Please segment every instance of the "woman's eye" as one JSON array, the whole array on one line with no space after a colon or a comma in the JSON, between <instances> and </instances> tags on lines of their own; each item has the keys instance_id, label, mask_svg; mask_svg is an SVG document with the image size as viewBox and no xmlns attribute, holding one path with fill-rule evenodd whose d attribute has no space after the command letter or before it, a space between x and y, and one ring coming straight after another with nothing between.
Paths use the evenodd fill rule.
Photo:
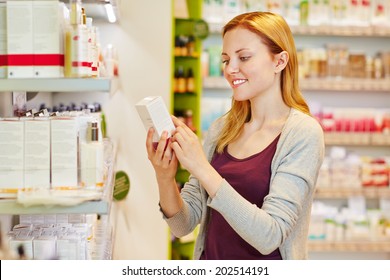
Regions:
<instances>
[{"instance_id":1,"label":"woman's eye","mask_svg":"<svg viewBox=\"0 0 390 280\"><path fill-rule=\"evenodd\" d=\"M241 62L242 61L245 61L249 59L251 57L248 56L244 56L246 57L240 57Z\"/></svg>"},{"instance_id":2,"label":"woman's eye","mask_svg":"<svg viewBox=\"0 0 390 280\"><path fill-rule=\"evenodd\" d=\"M228 65L229 60L222 60L222 64L226 65L227 63Z\"/></svg>"}]
</instances>

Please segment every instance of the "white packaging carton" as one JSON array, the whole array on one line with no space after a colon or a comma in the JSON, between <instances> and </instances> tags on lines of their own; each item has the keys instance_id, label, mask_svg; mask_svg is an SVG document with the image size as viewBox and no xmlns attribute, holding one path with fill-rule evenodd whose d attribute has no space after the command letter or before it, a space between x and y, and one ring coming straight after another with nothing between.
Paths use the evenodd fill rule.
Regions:
<instances>
[{"instance_id":1,"label":"white packaging carton","mask_svg":"<svg viewBox=\"0 0 390 280\"><path fill-rule=\"evenodd\" d=\"M7 76L8 61L7 54L7 27L6 22L7 24L6 9L6 3L0 3L0 79L2 78L6 78Z\"/></svg>"},{"instance_id":2,"label":"white packaging carton","mask_svg":"<svg viewBox=\"0 0 390 280\"><path fill-rule=\"evenodd\" d=\"M33 19L33 43L34 59L33 63L34 67L34 77L40 78L63 77L63 67L64 63L62 35L60 22L61 22L60 18L59 1L53 0L49 1L33 1L32 9Z\"/></svg>"},{"instance_id":3,"label":"white packaging carton","mask_svg":"<svg viewBox=\"0 0 390 280\"><path fill-rule=\"evenodd\" d=\"M24 186L23 178L24 168L24 123L17 118L7 118L3 119L0 119L0 197L16 197L18 190Z\"/></svg>"},{"instance_id":4,"label":"white packaging carton","mask_svg":"<svg viewBox=\"0 0 390 280\"><path fill-rule=\"evenodd\" d=\"M78 134L77 127L77 120L74 118L59 117L51 119L51 166L52 188L67 189L73 189L78 187L78 142L77 138Z\"/></svg>"},{"instance_id":5,"label":"white packaging carton","mask_svg":"<svg viewBox=\"0 0 390 280\"><path fill-rule=\"evenodd\" d=\"M7 4L7 38L8 72L7 78L30 78L34 76L33 73L34 68L33 65L33 55L34 51L33 46L33 5L33 1L7 1L6 6Z\"/></svg>"},{"instance_id":6,"label":"white packaging carton","mask_svg":"<svg viewBox=\"0 0 390 280\"><path fill-rule=\"evenodd\" d=\"M50 119L43 117L39 117L35 118L24 118L24 128L25 132L24 145L24 187L28 189L33 188L43 188L50 189Z\"/></svg>"},{"instance_id":7,"label":"white packaging carton","mask_svg":"<svg viewBox=\"0 0 390 280\"><path fill-rule=\"evenodd\" d=\"M168 132L168 139L171 135L171 132L175 130L175 127L165 104L161 96L150 96L143 99L136 104L136 108L146 130L152 127L156 130L153 136L153 142L158 142L164 130Z\"/></svg>"}]
</instances>

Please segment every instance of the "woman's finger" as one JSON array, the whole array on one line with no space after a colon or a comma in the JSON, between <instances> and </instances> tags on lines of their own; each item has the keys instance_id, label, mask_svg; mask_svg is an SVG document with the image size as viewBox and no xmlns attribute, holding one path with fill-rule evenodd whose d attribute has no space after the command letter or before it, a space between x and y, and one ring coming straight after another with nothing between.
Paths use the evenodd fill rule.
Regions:
<instances>
[{"instance_id":1,"label":"woman's finger","mask_svg":"<svg viewBox=\"0 0 390 280\"><path fill-rule=\"evenodd\" d=\"M150 128L149 129L147 133L146 143L146 147L147 151L149 157L154 154L153 140L154 128L152 127Z\"/></svg>"}]
</instances>

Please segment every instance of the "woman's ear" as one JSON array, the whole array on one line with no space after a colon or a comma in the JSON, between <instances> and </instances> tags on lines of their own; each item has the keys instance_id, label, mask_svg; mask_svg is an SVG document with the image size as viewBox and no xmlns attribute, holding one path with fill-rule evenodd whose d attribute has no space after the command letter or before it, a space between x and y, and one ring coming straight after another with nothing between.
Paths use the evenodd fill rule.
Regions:
<instances>
[{"instance_id":1,"label":"woman's ear","mask_svg":"<svg viewBox=\"0 0 390 280\"><path fill-rule=\"evenodd\" d=\"M276 55L275 54L275 59L276 63L275 68L275 73L278 73L282 71L286 66L288 62L289 58L289 56L288 52L284 51L283 51Z\"/></svg>"}]
</instances>

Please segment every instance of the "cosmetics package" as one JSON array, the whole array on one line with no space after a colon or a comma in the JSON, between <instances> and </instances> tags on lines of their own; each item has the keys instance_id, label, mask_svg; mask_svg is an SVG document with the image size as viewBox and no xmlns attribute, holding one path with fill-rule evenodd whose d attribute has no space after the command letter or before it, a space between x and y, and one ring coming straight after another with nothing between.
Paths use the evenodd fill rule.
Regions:
<instances>
[{"instance_id":1,"label":"cosmetics package","mask_svg":"<svg viewBox=\"0 0 390 280\"><path fill-rule=\"evenodd\" d=\"M77 160L78 152L78 132L77 119L70 117L53 117L51 120L51 166L52 188L63 189L72 189L78 187L78 158Z\"/></svg>"},{"instance_id":2,"label":"cosmetics package","mask_svg":"<svg viewBox=\"0 0 390 280\"><path fill-rule=\"evenodd\" d=\"M10 248L14 255L18 255L19 248L22 247L24 251L25 258L29 260L30 260L34 259L33 248L33 242L34 236L30 236L26 235L28 236L15 236L10 238L8 244Z\"/></svg>"},{"instance_id":3,"label":"cosmetics package","mask_svg":"<svg viewBox=\"0 0 390 280\"><path fill-rule=\"evenodd\" d=\"M61 21L61 17L58 0L54 1L38 1L34 0L32 5L33 23L33 52L34 77L40 78L63 77L64 54L63 50L62 33L60 21Z\"/></svg>"},{"instance_id":4,"label":"cosmetics package","mask_svg":"<svg viewBox=\"0 0 390 280\"><path fill-rule=\"evenodd\" d=\"M171 135L171 132L175 130L175 127L165 104L161 96L150 96L144 98L135 105L139 115L143 123L146 130L147 130L151 127L153 127L155 131L153 138L154 145L156 146L164 130L168 132L168 139Z\"/></svg>"},{"instance_id":5,"label":"cosmetics package","mask_svg":"<svg viewBox=\"0 0 390 280\"><path fill-rule=\"evenodd\" d=\"M65 29L65 64L64 73L65 77L86 77L90 76L90 66L88 50L88 30L86 26L86 15L84 10L81 6L81 0L70 0L70 21L68 25Z\"/></svg>"},{"instance_id":6,"label":"cosmetics package","mask_svg":"<svg viewBox=\"0 0 390 280\"><path fill-rule=\"evenodd\" d=\"M7 54L7 26L6 7L6 3L1 3L0 1L0 79L2 78L6 78L7 76L7 72L8 64L7 59L8 61Z\"/></svg>"},{"instance_id":7,"label":"cosmetics package","mask_svg":"<svg viewBox=\"0 0 390 280\"><path fill-rule=\"evenodd\" d=\"M1 119L0 117L0 197L16 197L18 190L24 186L24 138L24 122L19 121L19 118L7 118Z\"/></svg>"},{"instance_id":8,"label":"cosmetics package","mask_svg":"<svg viewBox=\"0 0 390 280\"><path fill-rule=\"evenodd\" d=\"M33 63L33 54L34 50L33 45L33 1L7 1L7 12L6 10L7 18L7 41L8 71L7 78L31 78L34 76L33 71L34 70Z\"/></svg>"},{"instance_id":9,"label":"cosmetics package","mask_svg":"<svg viewBox=\"0 0 390 280\"><path fill-rule=\"evenodd\" d=\"M21 120L24 121L24 148L25 152L24 157L24 187L28 189L33 188L43 188L50 189L50 120L46 117L34 117L36 118L26 117Z\"/></svg>"},{"instance_id":10,"label":"cosmetics package","mask_svg":"<svg viewBox=\"0 0 390 280\"><path fill-rule=\"evenodd\" d=\"M82 187L91 188L97 188L102 190L104 186L104 147L100 137L99 136L99 129L98 124L95 120L95 122L89 122L88 125L86 138L86 142L80 142L80 162L81 184Z\"/></svg>"}]
</instances>

